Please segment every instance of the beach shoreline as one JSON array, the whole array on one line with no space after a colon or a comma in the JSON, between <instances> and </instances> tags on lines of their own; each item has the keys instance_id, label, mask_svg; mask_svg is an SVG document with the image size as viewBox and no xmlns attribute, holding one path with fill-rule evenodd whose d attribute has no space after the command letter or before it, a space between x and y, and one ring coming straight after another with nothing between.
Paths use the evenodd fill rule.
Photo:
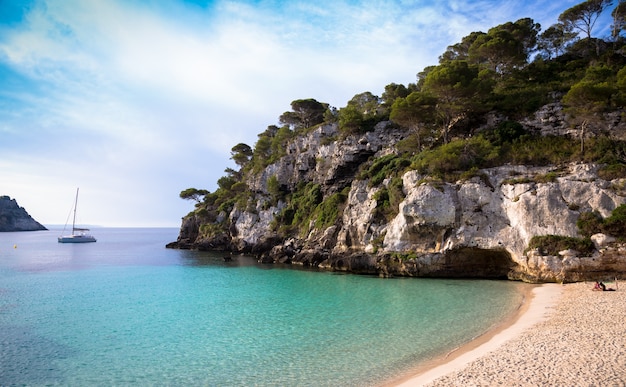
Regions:
<instances>
[{"instance_id":1,"label":"beach shoreline","mask_svg":"<svg viewBox=\"0 0 626 387\"><path fill-rule=\"evenodd\" d=\"M408 387L413 386L421 386L447 374L463 368L468 363L481 357L506 341L514 337L529 326L539 321L547 311L547 310L559 295L560 285L549 284L535 286L529 285L523 292L523 299L516 311L504 318L500 323L469 342L445 354L420 365L405 376L390 382L386 386Z\"/></svg>"},{"instance_id":2,"label":"beach shoreline","mask_svg":"<svg viewBox=\"0 0 626 387\"><path fill-rule=\"evenodd\" d=\"M534 287L530 298L526 299L516 313L493 330L444 357L439 359L388 385L405 387L416 386L443 386L540 385L544 384L575 385L586 382L598 385L622 385L626 383L626 330L624 326L626 301L623 291L611 292L592 291L593 283L581 282L572 284L546 284Z\"/></svg>"}]
</instances>

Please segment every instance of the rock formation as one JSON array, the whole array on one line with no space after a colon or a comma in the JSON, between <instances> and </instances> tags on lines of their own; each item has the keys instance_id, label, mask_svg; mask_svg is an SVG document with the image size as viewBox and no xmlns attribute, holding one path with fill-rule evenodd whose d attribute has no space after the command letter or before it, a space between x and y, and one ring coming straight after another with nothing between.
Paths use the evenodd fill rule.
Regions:
<instances>
[{"instance_id":1,"label":"rock formation","mask_svg":"<svg viewBox=\"0 0 626 387\"><path fill-rule=\"evenodd\" d=\"M334 270L391 276L506 278L534 282L563 282L597 278L626 272L625 248L603 235L595 235L596 251L589 257L568 249L556 255L544 255L539 251L527 249L532 236L555 235L580 238L576 223L582 212L595 212L606 218L619 206L626 203L625 180L606 181L598 175L599 165L581 163L559 166L534 167L521 165L507 165L478 171L470 178L453 182L436 181L413 170L403 173L401 187L403 196L394 218L388 219L378 213L377 195L391 184L388 178L379 185L358 177L359 166L369 159L382 157L395 152L395 145L407 134L382 121L370 132L337 140L338 130L336 124L324 125L291 141L283 157L260 172L248 175L245 183L253 195L244 206L236 205L232 211L219 213L210 219L199 210L184 217L178 240L167 246L176 248L221 249L236 252L257 254L261 262L299 264ZM319 184L323 198L347 190L347 197L338 220L328 227L314 227L306 234L283 236L276 231L277 218L288 204L282 199L274 200L268 186L270 178L276 180L284 191L292 192L301 181ZM522 123L526 128L537 133L569 135L559 106L549 105ZM223 232L207 232L209 224L222 226Z\"/></svg>"},{"instance_id":2,"label":"rock formation","mask_svg":"<svg viewBox=\"0 0 626 387\"><path fill-rule=\"evenodd\" d=\"M46 228L31 217L24 208L20 207L15 200L7 196L0 196L0 232L25 231L31 231L46 230Z\"/></svg>"}]
</instances>

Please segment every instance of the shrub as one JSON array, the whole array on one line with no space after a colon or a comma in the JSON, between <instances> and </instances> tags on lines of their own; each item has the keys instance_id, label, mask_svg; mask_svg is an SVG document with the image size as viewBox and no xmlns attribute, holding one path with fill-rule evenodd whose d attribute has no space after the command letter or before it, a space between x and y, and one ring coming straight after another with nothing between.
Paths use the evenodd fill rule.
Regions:
<instances>
[{"instance_id":1,"label":"shrub","mask_svg":"<svg viewBox=\"0 0 626 387\"><path fill-rule=\"evenodd\" d=\"M340 217L341 211L347 199L350 187L347 187L342 191L331 195L320 203L315 210L315 228L324 229L334 224L338 219Z\"/></svg>"},{"instance_id":2,"label":"shrub","mask_svg":"<svg viewBox=\"0 0 626 387\"><path fill-rule=\"evenodd\" d=\"M273 175L268 178L267 183L267 189L269 193L271 196L273 202L275 203L283 196L282 193L281 189L280 184L276 175Z\"/></svg>"},{"instance_id":3,"label":"shrub","mask_svg":"<svg viewBox=\"0 0 626 387\"><path fill-rule=\"evenodd\" d=\"M626 230L626 205L621 205L613 210L612 214L602 222L602 227L601 225L602 232L613 236L621 240L625 240Z\"/></svg>"},{"instance_id":4,"label":"shrub","mask_svg":"<svg viewBox=\"0 0 626 387\"><path fill-rule=\"evenodd\" d=\"M622 164L610 164L606 165L599 169L598 173L599 177L603 179L608 181L620 178L626 178L626 165Z\"/></svg>"},{"instance_id":5,"label":"shrub","mask_svg":"<svg viewBox=\"0 0 626 387\"><path fill-rule=\"evenodd\" d=\"M390 154L373 160L367 169L362 170L359 176L360 180L370 179L368 185L371 187L380 185L386 178L395 177L403 173L410 164L410 162L407 158L395 155L396 154Z\"/></svg>"},{"instance_id":6,"label":"shrub","mask_svg":"<svg viewBox=\"0 0 626 387\"><path fill-rule=\"evenodd\" d=\"M535 176L535 181L538 183L546 183L555 182L558 176L559 175L555 172L549 172L543 175L539 175Z\"/></svg>"},{"instance_id":7,"label":"shrub","mask_svg":"<svg viewBox=\"0 0 626 387\"><path fill-rule=\"evenodd\" d=\"M499 157L500 148L493 145L483 136L478 136L468 139L456 140L432 150L422 152L414 157L410 167L423 174L428 174L444 178L449 181L457 178L459 173L474 168L481 168L493 166Z\"/></svg>"},{"instance_id":8,"label":"shrub","mask_svg":"<svg viewBox=\"0 0 626 387\"><path fill-rule=\"evenodd\" d=\"M528 135L528 133L520 123L513 121L506 121L499 124L497 128L487 131L483 134L492 144L497 145L502 145L506 143L511 143L525 135Z\"/></svg>"},{"instance_id":9,"label":"shrub","mask_svg":"<svg viewBox=\"0 0 626 387\"><path fill-rule=\"evenodd\" d=\"M204 238L208 238L216 236L226 232L221 224L211 223L205 223L201 225L200 224L199 231L200 237Z\"/></svg>"},{"instance_id":10,"label":"shrub","mask_svg":"<svg viewBox=\"0 0 626 387\"><path fill-rule=\"evenodd\" d=\"M595 247L592 241L588 238L577 238L555 235L547 235L543 236L535 236L531 239L527 250L537 248L544 255L558 255L559 251L570 249L575 250L584 255L589 256L595 251Z\"/></svg>"},{"instance_id":11,"label":"shrub","mask_svg":"<svg viewBox=\"0 0 626 387\"><path fill-rule=\"evenodd\" d=\"M397 177L392 179L388 186L382 188L375 193L373 198L377 201L377 205L374 213L374 217L388 221L391 221L398 213L400 203L404 198L404 194L402 190L403 184L401 177Z\"/></svg>"},{"instance_id":12,"label":"shrub","mask_svg":"<svg viewBox=\"0 0 626 387\"><path fill-rule=\"evenodd\" d=\"M532 137L524 137L512 145L507 155L507 161L515 164L538 165L548 165L553 164L557 165L581 159L580 158L580 145L578 141L570 138L555 136L536 136Z\"/></svg>"},{"instance_id":13,"label":"shrub","mask_svg":"<svg viewBox=\"0 0 626 387\"><path fill-rule=\"evenodd\" d=\"M580 215L576 223L578 230L584 237L588 237L602 231L601 230L603 220L599 213L595 212L584 212L580 214Z\"/></svg>"}]
</instances>

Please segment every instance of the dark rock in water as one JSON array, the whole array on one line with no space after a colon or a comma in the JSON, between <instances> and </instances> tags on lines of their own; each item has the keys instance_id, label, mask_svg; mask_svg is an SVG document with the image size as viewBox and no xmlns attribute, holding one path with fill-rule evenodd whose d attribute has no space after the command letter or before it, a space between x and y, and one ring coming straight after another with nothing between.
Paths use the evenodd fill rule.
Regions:
<instances>
[{"instance_id":1,"label":"dark rock in water","mask_svg":"<svg viewBox=\"0 0 626 387\"><path fill-rule=\"evenodd\" d=\"M15 200L7 196L0 196L0 232L27 231L47 230L45 227L36 221L27 213L25 209L19 206Z\"/></svg>"}]
</instances>

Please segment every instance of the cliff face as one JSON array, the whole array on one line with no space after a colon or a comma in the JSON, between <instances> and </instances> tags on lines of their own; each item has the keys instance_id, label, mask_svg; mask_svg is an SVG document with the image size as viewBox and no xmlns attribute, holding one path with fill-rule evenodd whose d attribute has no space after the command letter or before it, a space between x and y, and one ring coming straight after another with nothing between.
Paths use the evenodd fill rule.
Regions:
<instances>
[{"instance_id":1,"label":"cliff face","mask_svg":"<svg viewBox=\"0 0 626 387\"><path fill-rule=\"evenodd\" d=\"M0 232L25 231L29 231L46 230L46 228L31 217L24 208L20 207L15 200L7 196L0 196Z\"/></svg>"},{"instance_id":2,"label":"cliff face","mask_svg":"<svg viewBox=\"0 0 626 387\"><path fill-rule=\"evenodd\" d=\"M556 256L546 256L537 251L525 251L533 236L553 235L580 237L576 222L582 212L596 212L607 218L615 208L626 202L625 180L605 181L598 176L598 166L591 164L573 164L566 166L531 167L510 165L478 171L473 178L452 183L434 182L412 170L402 176L402 200L393 219L382 217L379 212L377 195L391 183L388 179L378 186L357 178L358 167L371 157L381 157L394 151L394 145L406 135L381 122L373 132L333 142L338 130L334 125L324 126L291 142L284 157L261 172L248 177L246 184L254 194L246 206L218 216L215 223L228 224L227 231L206 237L200 230L203 221L201 215L193 213L184 218L178 241L168 246L182 248L219 249L258 254L260 261L308 265L335 270L391 276L510 278L532 282L577 281L626 272L626 261L621 253L622 246L611 243L611 237L594 235L597 251L588 257L571 250L562 251ZM306 235L280 237L275 230L276 217L288 204L280 200L273 202L267 183L273 176L287 192L303 181L319 183L325 198L349 186L349 192L339 220L329 227L314 228ZM557 109L551 106L541 113L523 124L536 131L553 133L567 130Z\"/></svg>"}]
</instances>

